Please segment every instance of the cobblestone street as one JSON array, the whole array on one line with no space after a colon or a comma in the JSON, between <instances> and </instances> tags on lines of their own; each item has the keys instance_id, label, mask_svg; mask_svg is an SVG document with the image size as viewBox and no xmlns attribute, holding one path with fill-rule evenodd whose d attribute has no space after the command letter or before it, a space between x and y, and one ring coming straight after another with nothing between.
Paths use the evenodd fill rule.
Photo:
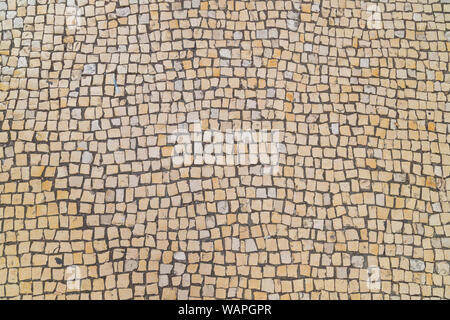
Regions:
<instances>
[{"instance_id":1,"label":"cobblestone street","mask_svg":"<svg viewBox=\"0 0 450 320\"><path fill-rule=\"evenodd\" d=\"M279 0L275 1L235 0L112 0L0 0L0 299L290 299L294 300L363 299L450 299L450 0Z\"/></svg>"}]
</instances>

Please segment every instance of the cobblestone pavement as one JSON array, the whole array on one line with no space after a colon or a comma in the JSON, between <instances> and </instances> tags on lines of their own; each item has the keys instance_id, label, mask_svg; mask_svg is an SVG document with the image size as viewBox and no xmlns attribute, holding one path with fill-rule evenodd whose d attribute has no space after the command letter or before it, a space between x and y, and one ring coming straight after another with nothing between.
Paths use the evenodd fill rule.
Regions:
<instances>
[{"instance_id":1,"label":"cobblestone pavement","mask_svg":"<svg viewBox=\"0 0 450 320\"><path fill-rule=\"evenodd\" d=\"M370 2L351 0L260 1L46 0L0 0L0 298L14 299L394 299L450 299L449 148L450 102L449 98L450 0L389 0ZM210 142L231 133L260 139L258 143ZM227 158L207 152L207 147L222 145L233 157ZM262 133L277 134L279 141L267 143L259 138Z\"/></svg>"}]
</instances>

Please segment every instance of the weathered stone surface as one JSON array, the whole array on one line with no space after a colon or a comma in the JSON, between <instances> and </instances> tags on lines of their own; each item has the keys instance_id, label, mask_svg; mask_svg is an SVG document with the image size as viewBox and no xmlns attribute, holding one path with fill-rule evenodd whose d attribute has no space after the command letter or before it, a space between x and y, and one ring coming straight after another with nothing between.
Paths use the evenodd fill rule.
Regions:
<instances>
[{"instance_id":1,"label":"weathered stone surface","mask_svg":"<svg viewBox=\"0 0 450 320\"><path fill-rule=\"evenodd\" d=\"M423 261L416 259L412 259L410 260L411 270L414 271L424 271L425 269L425 263Z\"/></svg>"},{"instance_id":2,"label":"weathered stone surface","mask_svg":"<svg viewBox=\"0 0 450 320\"><path fill-rule=\"evenodd\" d=\"M96 73L96 65L94 64L87 64L84 66L83 73L84 74L92 75Z\"/></svg>"},{"instance_id":3,"label":"weathered stone surface","mask_svg":"<svg viewBox=\"0 0 450 320\"><path fill-rule=\"evenodd\" d=\"M446 195L450 170L448 141L450 112L448 68L450 41L448 14L450 0L396 1L152 1L146 0L88 1L0 0L0 298L12 299L450 299L448 252L450 245L448 224L450 208Z\"/></svg>"}]
</instances>

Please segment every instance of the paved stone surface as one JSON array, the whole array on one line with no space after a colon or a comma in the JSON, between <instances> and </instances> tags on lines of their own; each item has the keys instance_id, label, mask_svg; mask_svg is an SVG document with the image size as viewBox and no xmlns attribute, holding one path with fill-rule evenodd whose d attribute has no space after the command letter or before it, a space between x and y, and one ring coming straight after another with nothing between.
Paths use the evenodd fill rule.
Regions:
<instances>
[{"instance_id":1,"label":"paved stone surface","mask_svg":"<svg viewBox=\"0 0 450 320\"><path fill-rule=\"evenodd\" d=\"M387 1L365 2L357 0L252 1L56 0L0 0L0 298L15 299L450 299L449 259L450 255L449 156L450 102L449 98L450 4L448 0ZM248 162L204 153L222 144L210 142L225 137L252 139L264 132L280 134L275 148L264 143L231 145L230 152L249 156ZM191 158L182 141L185 130L192 141Z\"/></svg>"}]
</instances>

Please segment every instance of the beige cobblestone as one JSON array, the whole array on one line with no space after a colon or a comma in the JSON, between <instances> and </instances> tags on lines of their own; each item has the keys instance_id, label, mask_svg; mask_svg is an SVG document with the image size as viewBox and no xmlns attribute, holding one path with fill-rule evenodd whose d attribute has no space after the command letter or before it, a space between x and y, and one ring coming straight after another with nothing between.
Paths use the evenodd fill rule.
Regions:
<instances>
[{"instance_id":1,"label":"beige cobblestone","mask_svg":"<svg viewBox=\"0 0 450 320\"><path fill-rule=\"evenodd\" d=\"M16 299L449 299L449 143L449 3L445 0L371 2L316 0L263 1L164 1L160 0L80 1L77 7L72 1L0 1L0 294L0 298ZM277 144L240 141L226 146L226 133L253 139L264 132L281 134ZM193 152L176 164L175 153L190 147ZM186 131L190 140L186 147L181 140Z\"/></svg>"}]
</instances>

